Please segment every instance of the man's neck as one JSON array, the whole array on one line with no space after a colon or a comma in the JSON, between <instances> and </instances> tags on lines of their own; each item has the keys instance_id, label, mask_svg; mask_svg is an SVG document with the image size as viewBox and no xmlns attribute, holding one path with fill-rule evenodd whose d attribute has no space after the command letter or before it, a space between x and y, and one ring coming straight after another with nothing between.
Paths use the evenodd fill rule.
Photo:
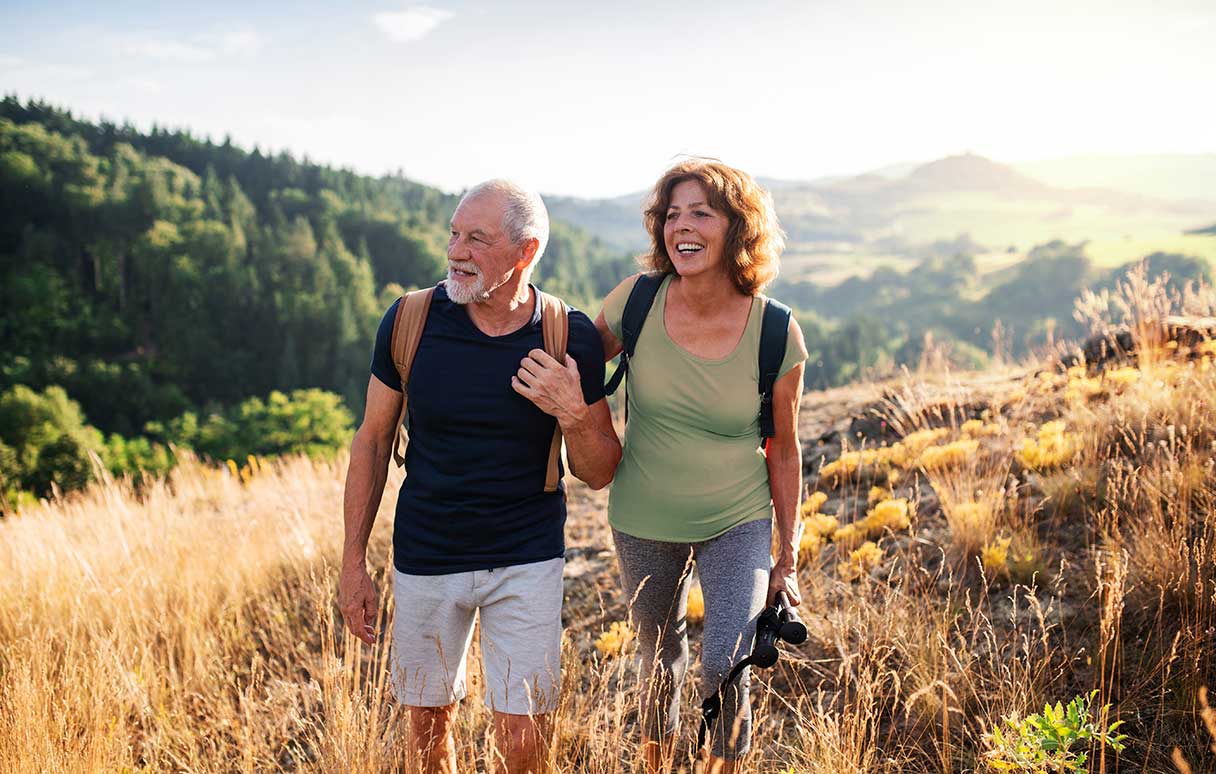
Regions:
<instances>
[{"instance_id":1,"label":"man's neck","mask_svg":"<svg viewBox=\"0 0 1216 774\"><path fill-rule=\"evenodd\" d=\"M505 283L494 289L487 298L466 305L466 310L471 320L480 331L488 336L502 336L519 329L533 316L535 306L531 289L526 276L518 273Z\"/></svg>"}]
</instances>

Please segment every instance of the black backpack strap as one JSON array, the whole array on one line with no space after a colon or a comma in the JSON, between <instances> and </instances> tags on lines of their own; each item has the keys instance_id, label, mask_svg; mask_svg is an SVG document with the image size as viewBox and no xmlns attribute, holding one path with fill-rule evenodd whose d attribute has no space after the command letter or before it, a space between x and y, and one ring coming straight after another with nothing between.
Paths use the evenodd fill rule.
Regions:
<instances>
[{"instance_id":1,"label":"black backpack strap","mask_svg":"<svg viewBox=\"0 0 1216 774\"><path fill-rule=\"evenodd\" d=\"M775 428L772 402L774 388L785 354L789 324L792 314L790 308L772 298L766 300L762 322L759 352L759 375L758 388L761 395L761 405L759 419L761 437L767 439L775 435Z\"/></svg>"},{"instance_id":2,"label":"black backpack strap","mask_svg":"<svg viewBox=\"0 0 1216 774\"><path fill-rule=\"evenodd\" d=\"M636 280L624 307L621 325L623 347L619 364L605 387L605 393L610 395L615 392L628 370L630 359L634 353L638 339L662 282L666 274L640 274Z\"/></svg>"}]
</instances>

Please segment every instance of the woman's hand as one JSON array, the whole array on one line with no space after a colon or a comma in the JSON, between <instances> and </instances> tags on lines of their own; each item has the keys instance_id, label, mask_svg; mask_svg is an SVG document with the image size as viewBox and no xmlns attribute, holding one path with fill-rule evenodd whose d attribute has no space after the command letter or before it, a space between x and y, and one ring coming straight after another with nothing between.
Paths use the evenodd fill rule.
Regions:
<instances>
[{"instance_id":1,"label":"woman's hand","mask_svg":"<svg viewBox=\"0 0 1216 774\"><path fill-rule=\"evenodd\" d=\"M767 604L771 605L775 603L776 595L780 592L785 592L791 605L798 606L801 602L801 598L798 583L796 567L791 564L779 561L771 570L767 598Z\"/></svg>"}]
</instances>

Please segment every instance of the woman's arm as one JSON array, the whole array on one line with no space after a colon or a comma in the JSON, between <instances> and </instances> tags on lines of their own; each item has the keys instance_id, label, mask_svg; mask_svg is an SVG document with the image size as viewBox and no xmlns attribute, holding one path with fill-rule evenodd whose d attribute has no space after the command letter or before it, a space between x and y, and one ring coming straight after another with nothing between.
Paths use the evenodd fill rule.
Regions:
<instances>
[{"instance_id":1,"label":"woman's arm","mask_svg":"<svg viewBox=\"0 0 1216 774\"><path fill-rule=\"evenodd\" d=\"M799 503L802 491L802 459L798 429L798 419L803 380L804 364L800 362L777 381L774 387L773 402L775 434L768 442L766 456L775 517L774 525L778 539L778 552L770 576L768 600L771 605L778 591L785 591L791 604L797 605L801 602L797 578L797 534ZM802 338L801 328L791 321L789 335Z\"/></svg>"},{"instance_id":2,"label":"woman's arm","mask_svg":"<svg viewBox=\"0 0 1216 774\"><path fill-rule=\"evenodd\" d=\"M612 331L606 322L605 311L611 304L614 309L623 309L627 299L637 281L638 273L626 278L606 296L600 311L593 322L601 338L606 362L617 356L623 350L623 343Z\"/></svg>"},{"instance_id":3,"label":"woman's arm","mask_svg":"<svg viewBox=\"0 0 1216 774\"><path fill-rule=\"evenodd\" d=\"M604 312L601 310L595 319L594 324L601 338L605 356L605 363L618 355L623 349L623 344L610 329L605 320Z\"/></svg>"}]
</instances>

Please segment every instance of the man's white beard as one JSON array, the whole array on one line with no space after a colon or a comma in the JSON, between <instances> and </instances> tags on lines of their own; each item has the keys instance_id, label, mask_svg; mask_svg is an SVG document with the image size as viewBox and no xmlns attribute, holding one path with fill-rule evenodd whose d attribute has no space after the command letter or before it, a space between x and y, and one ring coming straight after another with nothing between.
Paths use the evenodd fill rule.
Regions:
<instances>
[{"instance_id":1,"label":"man's white beard","mask_svg":"<svg viewBox=\"0 0 1216 774\"><path fill-rule=\"evenodd\" d=\"M489 299L491 293L507 283L514 274L514 270L505 277L498 284L490 285L481 271L471 264L467 270L462 264L457 267L467 271L472 270L475 274L475 279L470 285L467 278L463 278L463 282L454 277L454 267L450 262L445 289L450 300L459 305L466 305L472 303L481 303Z\"/></svg>"},{"instance_id":2,"label":"man's white beard","mask_svg":"<svg viewBox=\"0 0 1216 774\"><path fill-rule=\"evenodd\" d=\"M475 280L470 284L469 278L455 278L453 268L450 264L445 289L450 300L459 305L465 305L483 301L490 295L485 289L485 278L480 272L476 272Z\"/></svg>"}]
</instances>

